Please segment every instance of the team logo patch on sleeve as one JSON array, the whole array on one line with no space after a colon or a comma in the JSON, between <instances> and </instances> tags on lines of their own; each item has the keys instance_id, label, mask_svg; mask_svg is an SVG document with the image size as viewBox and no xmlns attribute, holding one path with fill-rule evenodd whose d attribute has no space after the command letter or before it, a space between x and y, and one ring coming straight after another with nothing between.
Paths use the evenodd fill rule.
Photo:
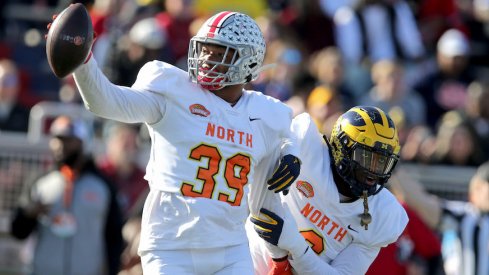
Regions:
<instances>
[{"instance_id":1,"label":"team logo patch on sleeve","mask_svg":"<svg viewBox=\"0 0 489 275\"><path fill-rule=\"evenodd\" d=\"M208 117L210 115L210 111L207 110L203 105L199 104L193 104L189 106L189 109L192 114L197 115L204 117Z\"/></svg>"},{"instance_id":2,"label":"team logo patch on sleeve","mask_svg":"<svg viewBox=\"0 0 489 275\"><path fill-rule=\"evenodd\" d=\"M296 187L304 196L308 198L312 198L314 196L314 192L313 188L311 184L305 181L298 181L297 180Z\"/></svg>"}]
</instances>

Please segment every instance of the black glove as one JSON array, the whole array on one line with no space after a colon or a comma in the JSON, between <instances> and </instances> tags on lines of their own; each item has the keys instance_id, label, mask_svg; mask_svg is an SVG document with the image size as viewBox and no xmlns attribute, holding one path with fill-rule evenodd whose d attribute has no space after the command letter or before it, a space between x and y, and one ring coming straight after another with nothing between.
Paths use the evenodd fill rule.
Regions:
<instances>
[{"instance_id":1,"label":"black glove","mask_svg":"<svg viewBox=\"0 0 489 275\"><path fill-rule=\"evenodd\" d=\"M254 225L254 229L261 238L267 242L289 252L292 256L299 256L304 254L307 250L309 246L299 231L296 223L290 212L286 212L284 218L283 218L271 211L261 207L259 216L251 215L250 220Z\"/></svg>"},{"instance_id":2,"label":"black glove","mask_svg":"<svg viewBox=\"0 0 489 275\"><path fill-rule=\"evenodd\" d=\"M290 154L284 156L281 160L278 168L274 172L272 178L267 181L268 186L269 185L268 189L272 190L276 193L283 191L284 195L288 195L288 190L290 186L296 180L300 173L300 164L301 166L300 160L296 157Z\"/></svg>"},{"instance_id":3,"label":"black glove","mask_svg":"<svg viewBox=\"0 0 489 275\"><path fill-rule=\"evenodd\" d=\"M277 246L282 232L284 220L280 217L274 213L264 208L260 208L260 213L267 218L267 221L257 216L251 216L250 221L254 224L254 228L260 237L269 243L273 245Z\"/></svg>"}]
</instances>

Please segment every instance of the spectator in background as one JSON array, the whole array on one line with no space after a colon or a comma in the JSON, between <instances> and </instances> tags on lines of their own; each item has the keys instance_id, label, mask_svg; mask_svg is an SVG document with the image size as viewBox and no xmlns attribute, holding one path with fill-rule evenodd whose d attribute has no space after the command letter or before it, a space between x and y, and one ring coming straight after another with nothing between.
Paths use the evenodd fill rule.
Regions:
<instances>
[{"instance_id":1,"label":"spectator in background","mask_svg":"<svg viewBox=\"0 0 489 275\"><path fill-rule=\"evenodd\" d=\"M157 20L153 18L145 18L135 23L131 28L127 35L122 35L118 42L113 56L108 62L109 69L106 70L108 78L116 84L121 85L130 86L135 81L140 68L147 62L155 60L172 60L173 56L167 44L167 33L159 24Z\"/></svg>"},{"instance_id":2,"label":"spectator in background","mask_svg":"<svg viewBox=\"0 0 489 275\"><path fill-rule=\"evenodd\" d=\"M346 6L339 8L334 15L336 42L345 60L345 77L355 95L361 95L371 87L370 65L380 60L397 60L403 65L409 65L409 71L406 75L416 74L419 70L419 63L425 56L425 51L417 25L411 9L404 0L359 0L352 7Z\"/></svg>"},{"instance_id":3,"label":"spectator in background","mask_svg":"<svg viewBox=\"0 0 489 275\"><path fill-rule=\"evenodd\" d=\"M59 93L59 98L60 102L61 102L69 104L82 104L82 100L77 88L74 80L72 75L70 75L60 80L61 88L60 86Z\"/></svg>"},{"instance_id":4,"label":"spectator in background","mask_svg":"<svg viewBox=\"0 0 489 275\"><path fill-rule=\"evenodd\" d=\"M462 115L466 118L463 118L473 125L480 141L483 150L488 157L489 155L489 87L489 83L485 82L476 81L471 83L468 88L468 96L465 107Z\"/></svg>"},{"instance_id":5,"label":"spectator in background","mask_svg":"<svg viewBox=\"0 0 489 275\"><path fill-rule=\"evenodd\" d=\"M390 115L399 130L399 136L401 144L403 144L409 132L412 127L426 123L426 108L424 100L417 92L408 87L404 79L404 71L401 65L394 61L388 60L382 60L373 64L371 72L371 77L373 81L374 85L370 91L359 99L359 104L363 105L379 107Z\"/></svg>"},{"instance_id":6,"label":"spectator in background","mask_svg":"<svg viewBox=\"0 0 489 275\"><path fill-rule=\"evenodd\" d=\"M434 231L426 225L424 221L420 219L419 215L403 202L402 204L408 216L409 221L404 231L396 242L392 243L381 249L377 257L370 267L366 275L382 275L386 274L405 275L429 275L442 274L442 266L441 243L440 239Z\"/></svg>"},{"instance_id":7,"label":"spectator in background","mask_svg":"<svg viewBox=\"0 0 489 275\"><path fill-rule=\"evenodd\" d=\"M353 93L345 81L344 70L344 60L338 48L334 47L327 47L317 52L310 57L310 68L311 74L317 78L319 85L323 85L329 87L338 93L342 98L342 102L345 104L344 109L348 109L356 105Z\"/></svg>"},{"instance_id":8,"label":"spectator in background","mask_svg":"<svg viewBox=\"0 0 489 275\"><path fill-rule=\"evenodd\" d=\"M489 67L489 30L487 26L489 23L489 1L485 0L478 0L462 1L458 1L456 1L459 7L459 13L466 27L464 31L468 36L471 46L471 65L474 66Z\"/></svg>"},{"instance_id":9,"label":"spectator in background","mask_svg":"<svg viewBox=\"0 0 489 275\"><path fill-rule=\"evenodd\" d=\"M401 152L400 156L403 161L410 162L426 164L430 162L435 146L436 138L434 134L432 129L426 125L420 125L412 128L407 135L403 145L401 148Z\"/></svg>"},{"instance_id":10,"label":"spectator in background","mask_svg":"<svg viewBox=\"0 0 489 275\"><path fill-rule=\"evenodd\" d=\"M147 181L144 179L145 171L137 164L138 144L138 129L133 125L107 121L105 143L106 149L106 153L99 162L99 168L111 180L118 192L118 196L124 218L126 220L130 212L139 197L148 187Z\"/></svg>"},{"instance_id":11,"label":"spectator in background","mask_svg":"<svg viewBox=\"0 0 489 275\"><path fill-rule=\"evenodd\" d=\"M407 0L415 16L421 35L424 46L430 54L436 52L436 43L442 34L447 30L453 28L463 30L465 27L459 10L456 4L457 0L425 0L421 1L417 0Z\"/></svg>"},{"instance_id":12,"label":"spectator in background","mask_svg":"<svg viewBox=\"0 0 489 275\"><path fill-rule=\"evenodd\" d=\"M183 69L187 68L186 64L188 52L188 42L192 36L190 28L196 17L193 7L193 1L189 0L172 0L170 1L164 1L165 8L163 12L156 14L155 18L160 26L166 32L169 45L173 58L166 61L177 66Z\"/></svg>"},{"instance_id":13,"label":"spectator in background","mask_svg":"<svg viewBox=\"0 0 489 275\"><path fill-rule=\"evenodd\" d=\"M385 59L399 59L405 61L412 61L417 60L423 57L425 52L417 24L411 9L404 0L359 0L353 7L345 6L338 9L334 15L334 20L336 28L336 41L343 55L348 63L359 64L366 60L371 62L375 62Z\"/></svg>"},{"instance_id":14,"label":"spectator in background","mask_svg":"<svg viewBox=\"0 0 489 275\"><path fill-rule=\"evenodd\" d=\"M446 201L428 193L423 186L402 169L397 170L396 176L391 179L391 185L400 190L405 201L420 217L428 226L442 234L442 251L445 273L449 275L461 274L468 275L489 274L489 252L488 248L489 244L488 234L489 230L489 161L480 165L470 181L468 201Z\"/></svg>"},{"instance_id":15,"label":"spectator in background","mask_svg":"<svg viewBox=\"0 0 489 275\"><path fill-rule=\"evenodd\" d=\"M386 274L405 275L439 275L443 274L441 247L441 242L437 233L433 230L420 218L419 214L406 204L401 191L396 189L398 186L389 184L387 187L396 197L404 208L408 216L409 220L407 225L404 231L396 242L390 244L380 250L379 254L370 267L366 275L382 275Z\"/></svg>"},{"instance_id":16,"label":"spectator in background","mask_svg":"<svg viewBox=\"0 0 489 275\"><path fill-rule=\"evenodd\" d=\"M27 132L28 128L29 114L29 109L23 106L17 101L20 88L20 77L17 66L12 60L6 59L2 59L0 62L0 131Z\"/></svg>"},{"instance_id":17,"label":"spectator in background","mask_svg":"<svg viewBox=\"0 0 489 275\"><path fill-rule=\"evenodd\" d=\"M11 234L18 239L26 239L33 231L37 230L37 239L32 268L34 274L61 274L66 275L79 274L108 275L117 274L119 268L122 239L121 235L122 223L119 207L116 198L115 192L99 173L90 158L84 154L84 144L87 140L87 131L82 122L73 120L65 116L54 119L50 129L51 138L49 144L56 165L56 169L42 176L26 189L20 200L20 204L14 215L11 225Z\"/></svg>"},{"instance_id":18,"label":"spectator in background","mask_svg":"<svg viewBox=\"0 0 489 275\"><path fill-rule=\"evenodd\" d=\"M264 94L271 96L282 101L286 101L293 95L294 81L294 77L302 70L304 65L302 53L298 47L287 41L281 40L277 40L271 43L268 48L270 52L266 58L265 64L275 64L274 68L264 72L261 78L256 83L250 83L252 89L263 91Z\"/></svg>"},{"instance_id":19,"label":"spectator in background","mask_svg":"<svg viewBox=\"0 0 489 275\"><path fill-rule=\"evenodd\" d=\"M97 60L100 60L99 65L102 68L106 66L105 62L110 56L115 42L118 38L120 34L120 29L124 23L119 20L119 15L126 5L120 0L93 0L91 4L86 6L89 12L91 18L94 31L97 35L97 38L92 48L93 54Z\"/></svg>"},{"instance_id":20,"label":"spectator in background","mask_svg":"<svg viewBox=\"0 0 489 275\"><path fill-rule=\"evenodd\" d=\"M476 143L477 151L482 151L478 154L488 157L489 155L489 86L487 82L483 81L473 81L467 88L467 99L463 109L454 110L449 112L451 115L445 114L445 116L450 117L460 124L467 124L467 126L476 138Z\"/></svg>"},{"instance_id":21,"label":"spectator in background","mask_svg":"<svg viewBox=\"0 0 489 275\"><path fill-rule=\"evenodd\" d=\"M321 10L320 0L309 0L307 1L290 1L290 5L293 10L294 14L293 16L289 16L288 22L283 20L284 26L293 30L295 36L303 45L305 54L310 55L324 48L336 45L334 34L334 23L331 17L329 16Z\"/></svg>"},{"instance_id":22,"label":"spectator in background","mask_svg":"<svg viewBox=\"0 0 489 275\"><path fill-rule=\"evenodd\" d=\"M331 17L334 17L335 13L340 9L344 7L352 7L359 1L357 0L338 0L334 1L326 0L320 0L319 2L320 6L324 13Z\"/></svg>"},{"instance_id":23,"label":"spectator in background","mask_svg":"<svg viewBox=\"0 0 489 275\"><path fill-rule=\"evenodd\" d=\"M343 102L340 96L332 89L326 86L318 86L312 90L307 100L307 111L310 115L313 121L316 125L319 130L319 132L329 137L335 123L344 111Z\"/></svg>"},{"instance_id":24,"label":"spectator in background","mask_svg":"<svg viewBox=\"0 0 489 275\"><path fill-rule=\"evenodd\" d=\"M297 115L306 111L306 102L309 95L311 91L316 85L317 80L306 70L303 70L294 76L293 85L293 93L291 97L285 102L288 106L292 108L293 112L293 118Z\"/></svg>"},{"instance_id":25,"label":"spectator in background","mask_svg":"<svg viewBox=\"0 0 489 275\"><path fill-rule=\"evenodd\" d=\"M470 83L476 79L475 73L469 65L470 49L468 40L463 33L455 29L450 29L444 33L438 41L437 46L437 64L438 68L433 72L425 76L414 88L417 91L423 96L427 106L429 106L427 114L427 122L429 126L435 129L437 123L440 118L445 112L463 107L467 98L467 88Z\"/></svg>"},{"instance_id":26,"label":"spectator in background","mask_svg":"<svg viewBox=\"0 0 489 275\"><path fill-rule=\"evenodd\" d=\"M467 166L477 166L488 159L481 147L477 134L472 124L468 121L464 121L462 116L457 111L451 111L444 114L441 119L436 135L433 154L431 158L431 163L436 164Z\"/></svg>"}]
</instances>

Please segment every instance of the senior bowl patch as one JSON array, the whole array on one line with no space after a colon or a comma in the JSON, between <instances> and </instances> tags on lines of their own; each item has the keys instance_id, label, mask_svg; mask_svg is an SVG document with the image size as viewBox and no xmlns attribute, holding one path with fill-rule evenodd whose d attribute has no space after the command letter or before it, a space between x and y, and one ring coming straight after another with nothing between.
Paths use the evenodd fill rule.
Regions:
<instances>
[{"instance_id":1,"label":"senior bowl patch","mask_svg":"<svg viewBox=\"0 0 489 275\"><path fill-rule=\"evenodd\" d=\"M197 115L204 117L208 117L210 115L210 111L207 110L203 105L199 104L193 104L189 106L189 109L192 114Z\"/></svg>"},{"instance_id":2,"label":"senior bowl patch","mask_svg":"<svg viewBox=\"0 0 489 275\"><path fill-rule=\"evenodd\" d=\"M311 184L305 181L298 181L297 180L296 187L304 196L308 198L312 198L314 196L314 192L313 188Z\"/></svg>"}]
</instances>

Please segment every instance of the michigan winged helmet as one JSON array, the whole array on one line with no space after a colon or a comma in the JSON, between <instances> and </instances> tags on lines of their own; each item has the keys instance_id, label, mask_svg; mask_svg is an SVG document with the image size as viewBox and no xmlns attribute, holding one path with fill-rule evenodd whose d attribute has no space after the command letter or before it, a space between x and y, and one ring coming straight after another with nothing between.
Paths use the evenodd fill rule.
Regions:
<instances>
[{"instance_id":1,"label":"michigan winged helmet","mask_svg":"<svg viewBox=\"0 0 489 275\"><path fill-rule=\"evenodd\" d=\"M391 118L383 111L376 107L364 106L359 106L351 109L345 113L339 118L334 126L331 134L330 141L335 168L344 181L348 183L353 194L358 197L363 195L365 190L370 195L374 195L380 191L391 175L391 173L398 160L400 148L397 130Z\"/></svg>"}]
</instances>

